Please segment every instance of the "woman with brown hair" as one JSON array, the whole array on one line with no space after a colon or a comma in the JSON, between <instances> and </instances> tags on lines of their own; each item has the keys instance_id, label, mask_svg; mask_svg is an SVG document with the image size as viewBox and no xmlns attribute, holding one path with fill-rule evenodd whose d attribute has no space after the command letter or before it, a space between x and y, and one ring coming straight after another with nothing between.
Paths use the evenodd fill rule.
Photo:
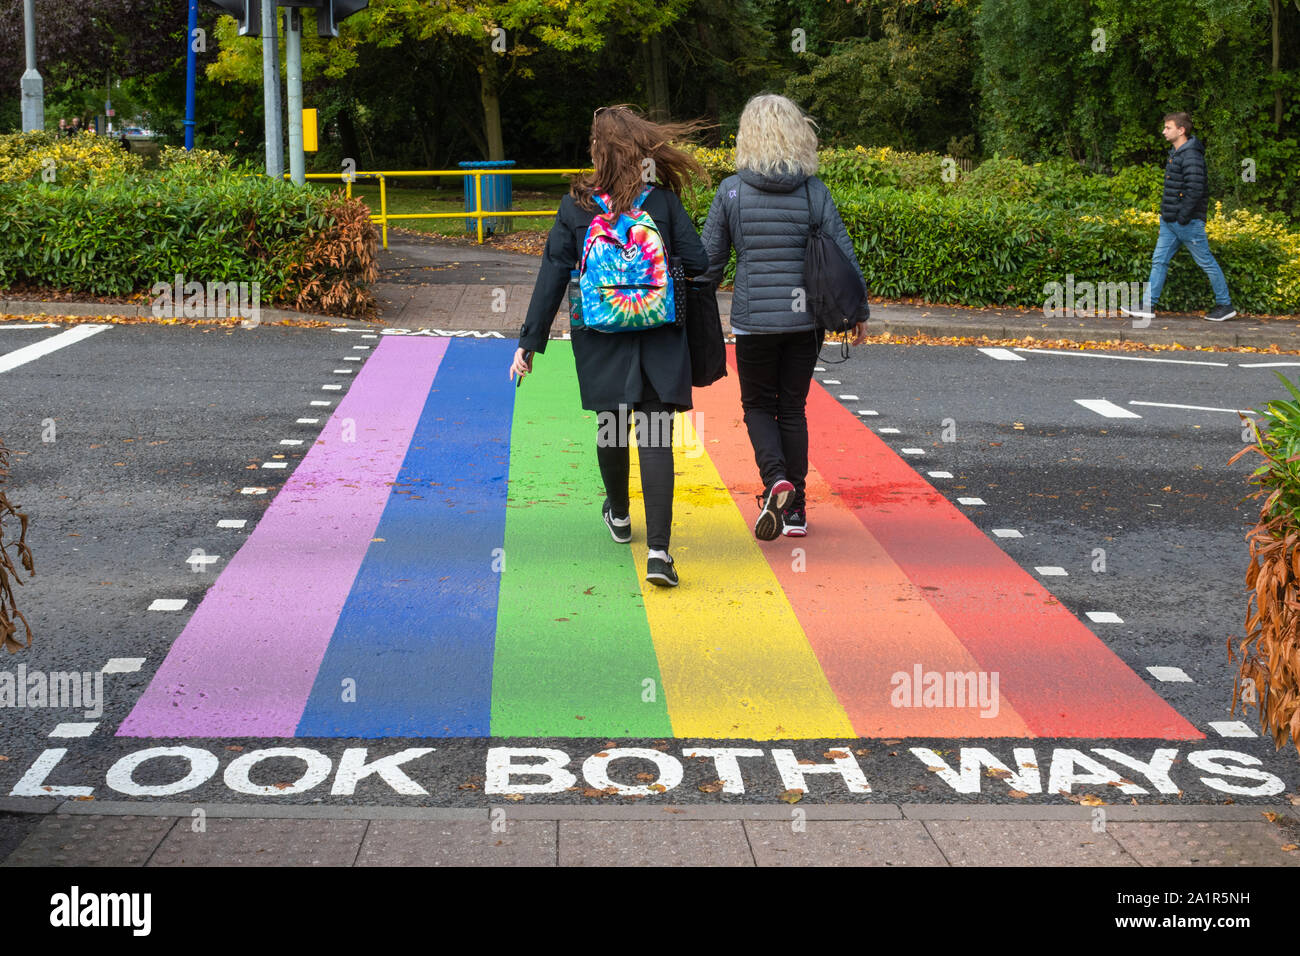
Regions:
<instances>
[{"instance_id":1,"label":"woman with brown hair","mask_svg":"<svg viewBox=\"0 0 1300 956\"><path fill-rule=\"evenodd\" d=\"M588 263L589 233L608 235L626 215L648 214L654 225L639 232L665 261L679 259L686 276L700 275L708 268L708 257L678 195L691 177L709 178L696 159L668 144L700 130L700 122L654 124L625 105L597 109L592 119L590 143L594 172L573 179L569 193L563 197L548 240L510 373L511 378L531 373L534 354L545 351L551 327L575 270ZM571 335L582 408L598 412L597 458L606 493L601 515L615 542L631 541L628 422L653 423L650 428L636 428L648 547L647 580L659 586L677 586L678 578L669 549L674 483L672 414L692 408L690 359L684 328L671 322L637 330L602 331L591 327L574 327ZM667 278L662 262L655 274Z\"/></svg>"}]
</instances>

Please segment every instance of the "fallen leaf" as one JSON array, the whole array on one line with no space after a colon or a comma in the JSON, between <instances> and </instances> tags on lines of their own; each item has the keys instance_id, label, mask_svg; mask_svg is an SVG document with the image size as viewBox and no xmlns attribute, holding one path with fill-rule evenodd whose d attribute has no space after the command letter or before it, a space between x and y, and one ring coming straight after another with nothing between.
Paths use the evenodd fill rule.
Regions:
<instances>
[{"instance_id":1,"label":"fallen leaf","mask_svg":"<svg viewBox=\"0 0 1300 956\"><path fill-rule=\"evenodd\" d=\"M1278 814L1271 812L1263 812L1263 816L1270 822L1276 822L1278 818Z\"/></svg>"},{"instance_id":2,"label":"fallen leaf","mask_svg":"<svg viewBox=\"0 0 1300 956\"><path fill-rule=\"evenodd\" d=\"M1095 795L1089 794L1081 797L1078 802L1082 805L1092 807L1101 806L1105 805L1103 800Z\"/></svg>"},{"instance_id":3,"label":"fallen leaf","mask_svg":"<svg viewBox=\"0 0 1300 956\"><path fill-rule=\"evenodd\" d=\"M1000 779L1007 779L1012 776L1011 772L1008 770L1000 768L989 768L986 775L989 777Z\"/></svg>"},{"instance_id":4,"label":"fallen leaf","mask_svg":"<svg viewBox=\"0 0 1300 956\"><path fill-rule=\"evenodd\" d=\"M779 794L778 799L792 805L800 801L806 792L801 789L790 789Z\"/></svg>"},{"instance_id":5,"label":"fallen leaf","mask_svg":"<svg viewBox=\"0 0 1300 956\"><path fill-rule=\"evenodd\" d=\"M1285 844L1280 848L1285 852L1292 852L1300 849L1300 845L1292 843L1290 844Z\"/></svg>"},{"instance_id":6,"label":"fallen leaf","mask_svg":"<svg viewBox=\"0 0 1300 956\"><path fill-rule=\"evenodd\" d=\"M588 798L599 798L606 795L604 791L588 787L581 790L581 795Z\"/></svg>"},{"instance_id":7,"label":"fallen leaf","mask_svg":"<svg viewBox=\"0 0 1300 956\"><path fill-rule=\"evenodd\" d=\"M889 746L896 745L902 742L900 739L891 739L882 741L883 745Z\"/></svg>"},{"instance_id":8,"label":"fallen leaf","mask_svg":"<svg viewBox=\"0 0 1300 956\"><path fill-rule=\"evenodd\" d=\"M648 789L657 793L661 793L666 792L667 788L665 785L659 783L649 784Z\"/></svg>"},{"instance_id":9,"label":"fallen leaf","mask_svg":"<svg viewBox=\"0 0 1300 956\"><path fill-rule=\"evenodd\" d=\"M509 794L505 795L505 799L509 800L513 802L518 802L524 800L525 795L516 793L517 794Z\"/></svg>"},{"instance_id":10,"label":"fallen leaf","mask_svg":"<svg viewBox=\"0 0 1300 956\"><path fill-rule=\"evenodd\" d=\"M870 749L858 749L853 752L860 757L867 757L870 753Z\"/></svg>"},{"instance_id":11,"label":"fallen leaf","mask_svg":"<svg viewBox=\"0 0 1300 956\"><path fill-rule=\"evenodd\" d=\"M697 788L700 792L707 793L714 793L718 792L724 788L724 783L720 780L715 780L708 783L699 785Z\"/></svg>"},{"instance_id":12,"label":"fallen leaf","mask_svg":"<svg viewBox=\"0 0 1300 956\"><path fill-rule=\"evenodd\" d=\"M815 761L808 759L801 759L797 761L799 765L815 766L816 765Z\"/></svg>"},{"instance_id":13,"label":"fallen leaf","mask_svg":"<svg viewBox=\"0 0 1300 956\"><path fill-rule=\"evenodd\" d=\"M224 748L228 751L233 751L237 752L242 751L245 749L243 745L229 745Z\"/></svg>"},{"instance_id":14,"label":"fallen leaf","mask_svg":"<svg viewBox=\"0 0 1300 956\"><path fill-rule=\"evenodd\" d=\"M1022 799L1027 797L1029 795L1027 793L1019 790L1012 789L1008 791L1009 796L1018 799Z\"/></svg>"},{"instance_id":15,"label":"fallen leaf","mask_svg":"<svg viewBox=\"0 0 1300 956\"><path fill-rule=\"evenodd\" d=\"M829 750L823 753L823 757L830 760L843 759L850 755L847 750Z\"/></svg>"},{"instance_id":16,"label":"fallen leaf","mask_svg":"<svg viewBox=\"0 0 1300 956\"><path fill-rule=\"evenodd\" d=\"M656 780L656 775L648 772L643 772L635 775L635 779L642 782L650 782Z\"/></svg>"}]
</instances>

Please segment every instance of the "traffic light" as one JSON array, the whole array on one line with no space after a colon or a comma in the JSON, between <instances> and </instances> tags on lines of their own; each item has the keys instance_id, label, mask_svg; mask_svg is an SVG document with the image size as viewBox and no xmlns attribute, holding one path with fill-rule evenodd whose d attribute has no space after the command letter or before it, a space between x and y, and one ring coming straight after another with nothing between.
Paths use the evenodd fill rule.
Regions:
<instances>
[{"instance_id":1,"label":"traffic light","mask_svg":"<svg viewBox=\"0 0 1300 956\"><path fill-rule=\"evenodd\" d=\"M368 7L370 0L320 0L320 7L317 12L318 37L338 37L338 24L348 17Z\"/></svg>"},{"instance_id":2,"label":"traffic light","mask_svg":"<svg viewBox=\"0 0 1300 956\"><path fill-rule=\"evenodd\" d=\"M218 6L235 19L239 25L239 36L261 36L262 0L211 0Z\"/></svg>"}]
</instances>

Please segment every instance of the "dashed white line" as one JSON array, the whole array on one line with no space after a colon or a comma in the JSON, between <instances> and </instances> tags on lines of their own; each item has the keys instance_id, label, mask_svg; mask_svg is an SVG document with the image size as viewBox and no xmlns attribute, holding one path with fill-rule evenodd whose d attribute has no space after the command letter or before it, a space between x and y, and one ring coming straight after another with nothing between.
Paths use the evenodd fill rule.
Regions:
<instances>
[{"instance_id":1,"label":"dashed white line","mask_svg":"<svg viewBox=\"0 0 1300 956\"><path fill-rule=\"evenodd\" d=\"M260 467L264 469L282 469L287 468L287 462L264 462Z\"/></svg>"},{"instance_id":2,"label":"dashed white line","mask_svg":"<svg viewBox=\"0 0 1300 956\"><path fill-rule=\"evenodd\" d=\"M73 738L90 737L98 726L98 722L65 722L57 724L53 730L49 733L49 737Z\"/></svg>"},{"instance_id":3,"label":"dashed white line","mask_svg":"<svg viewBox=\"0 0 1300 956\"><path fill-rule=\"evenodd\" d=\"M246 495L261 495L267 493L268 489L264 487L245 487L240 490L240 493Z\"/></svg>"},{"instance_id":4,"label":"dashed white line","mask_svg":"<svg viewBox=\"0 0 1300 956\"><path fill-rule=\"evenodd\" d=\"M864 416L878 416L879 413L875 410L858 410L857 414Z\"/></svg>"},{"instance_id":5,"label":"dashed white line","mask_svg":"<svg viewBox=\"0 0 1300 956\"><path fill-rule=\"evenodd\" d=\"M342 385L332 384L327 384L322 386L322 390L328 390L337 391L342 389Z\"/></svg>"},{"instance_id":6,"label":"dashed white line","mask_svg":"<svg viewBox=\"0 0 1300 956\"><path fill-rule=\"evenodd\" d=\"M992 358L1002 361L1027 361L1024 357L1016 354L1009 349L1001 348L979 348L978 351Z\"/></svg>"},{"instance_id":7,"label":"dashed white line","mask_svg":"<svg viewBox=\"0 0 1300 956\"><path fill-rule=\"evenodd\" d=\"M319 418L300 418L296 420L296 424L306 424L310 425L314 424L318 424L320 420Z\"/></svg>"},{"instance_id":8,"label":"dashed white line","mask_svg":"<svg viewBox=\"0 0 1300 956\"><path fill-rule=\"evenodd\" d=\"M893 427L881 427L877 429L877 434L900 434L900 429Z\"/></svg>"},{"instance_id":9,"label":"dashed white line","mask_svg":"<svg viewBox=\"0 0 1300 956\"><path fill-rule=\"evenodd\" d=\"M1091 622L1098 623L1124 623L1117 613L1106 611L1089 611L1085 613Z\"/></svg>"},{"instance_id":10,"label":"dashed white line","mask_svg":"<svg viewBox=\"0 0 1300 956\"><path fill-rule=\"evenodd\" d=\"M957 500L959 504L970 506L982 506L987 503L982 499L977 497L959 497Z\"/></svg>"},{"instance_id":11,"label":"dashed white line","mask_svg":"<svg viewBox=\"0 0 1300 956\"><path fill-rule=\"evenodd\" d=\"M243 529L246 525L246 519L219 519L216 525L220 528L237 529Z\"/></svg>"},{"instance_id":12,"label":"dashed white line","mask_svg":"<svg viewBox=\"0 0 1300 956\"><path fill-rule=\"evenodd\" d=\"M846 401L860 401L859 396L851 394L842 394L837 397L841 400Z\"/></svg>"},{"instance_id":13,"label":"dashed white line","mask_svg":"<svg viewBox=\"0 0 1300 956\"><path fill-rule=\"evenodd\" d=\"M371 349L371 346L367 345L355 345L351 347L356 350L367 350Z\"/></svg>"},{"instance_id":14,"label":"dashed white line","mask_svg":"<svg viewBox=\"0 0 1300 956\"><path fill-rule=\"evenodd\" d=\"M127 673L139 671L143 665L146 659L142 657L140 658L110 658L101 670L104 673Z\"/></svg>"},{"instance_id":15,"label":"dashed white line","mask_svg":"<svg viewBox=\"0 0 1300 956\"><path fill-rule=\"evenodd\" d=\"M1209 726L1222 737L1256 737L1257 735L1246 723L1239 721L1210 721Z\"/></svg>"},{"instance_id":16,"label":"dashed white line","mask_svg":"<svg viewBox=\"0 0 1300 956\"><path fill-rule=\"evenodd\" d=\"M925 450L920 448L902 448L901 453L905 455L925 455Z\"/></svg>"},{"instance_id":17,"label":"dashed white line","mask_svg":"<svg viewBox=\"0 0 1300 956\"><path fill-rule=\"evenodd\" d=\"M1252 414L1253 410L1249 410L1191 405L1131 400L1128 404L1135 405L1186 410L1198 410L1239 414Z\"/></svg>"},{"instance_id":18,"label":"dashed white line","mask_svg":"<svg viewBox=\"0 0 1300 956\"><path fill-rule=\"evenodd\" d=\"M1042 576L1068 576L1068 572L1064 568L1057 566L1036 566L1035 571Z\"/></svg>"},{"instance_id":19,"label":"dashed white line","mask_svg":"<svg viewBox=\"0 0 1300 956\"><path fill-rule=\"evenodd\" d=\"M932 478L949 479L953 477L952 472L937 470L936 471L927 471L928 476Z\"/></svg>"},{"instance_id":20,"label":"dashed white line","mask_svg":"<svg viewBox=\"0 0 1300 956\"><path fill-rule=\"evenodd\" d=\"M336 369L332 370L333 374L349 375L352 374L353 370L349 368L344 368L340 369Z\"/></svg>"},{"instance_id":21,"label":"dashed white line","mask_svg":"<svg viewBox=\"0 0 1300 956\"><path fill-rule=\"evenodd\" d=\"M1272 363L1240 363L1238 367L1243 368L1264 368L1287 367L1295 367L1300 366L1300 362L1274 362Z\"/></svg>"},{"instance_id":22,"label":"dashed white line","mask_svg":"<svg viewBox=\"0 0 1300 956\"><path fill-rule=\"evenodd\" d=\"M363 361L363 358L358 356L344 356L343 359L344 361L355 362L359 362Z\"/></svg>"},{"instance_id":23,"label":"dashed white line","mask_svg":"<svg viewBox=\"0 0 1300 956\"><path fill-rule=\"evenodd\" d=\"M1147 671L1158 680L1165 682L1192 682L1192 680L1181 668L1169 666L1147 666Z\"/></svg>"},{"instance_id":24,"label":"dashed white line","mask_svg":"<svg viewBox=\"0 0 1300 956\"><path fill-rule=\"evenodd\" d=\"M158 598L151 603L148 610L153 611L178 611L184 609L187 603L187 599L174 599Z\"/></svg>"},{"instance_id":25,"label":"dashed white line","mask_svg":"<svg viewBox=\"0 0 1300 956\"><path fill-rule=\"evenodd\" d=\"M843 383L839 380L823 379L821 384L828 385L839 385Z\"/></svg>"},{"instance_id":26,"label":"dashed white line","mask_svg":"<svg viewBox=\"0 0 1300 956\"><path fill-rule=\"evenodd\" d=\"M367 339L374 339L378 338L378 334L368 333L366 334L362 334L360 338Z\"/></svg>"},{"instance_id":27,"label":"dashed white line","mask_svg":"<svg viewBox=\"0 0 1300 956\"><path fill-rule=\"evenodd\" d=\"M1023 538L1023 534L1019 530L1013 529L993 529L991 533L1000 538Z\"/></svg>"},{"instance_id":28,"label":"dashed white line","mask_svg":"<svg viewBox=\"0 0 1300 956\"><path fill-rule=\"evenodd\" d=\"M309 403L313 406L326 407L332 406L332 401L326 400L313 400ZM340 386L324 386L328 388L332 387L337 388Z\"/></svg>"},{"instance_id":29,"label":"dashed white line","mask_svg":"<svg viewBox=\"0 0 1300 956\"><path fill-rule=\"evenodd\" d=\"M1222 362L1152 358L1140 356L1116 355L1091 351L1067 351L1016 347L1014 351L1042 354L1135 361L1150 362L1168 364L1184 364L1221 367L1229 367L1229 363Z\"/></svg>"},{"instance_id":30,"label":"dashed white line","mask_svg":"<svg viewBox=\"0 0 1300 956\"><path fill-rule=\"evenodd\" d=\"M0 331L9 330L58 328L57 323L23 323L17 323L0 325Z\"/></svg>"},{"instance_id":31,"label":"dashed white line","mask_svg":"<svg viewBox=\"0 0 1300 956\"><path fill-rule=\"evenodd\" d=\"M283 439L278 443L283 446L295 446L303 444L303 439Z\"/></svg>"},{"instance_id":32,"label":"dashed white line","mask_svg":"<svg viewBox=\"0 0 1300 956\"><path fill-rule=\"evenodd\" d=\"M822 372L826 371L825 367L817 366L814 367L814 372Z\"/></svg>"},{"instance_id":33,"label":"dashed white line","mask_svg":"<svg viewBox=\"0 0 1300 956\"><path fill-rule=\"evenodd\" d=\"M1075 399L1076 403L1104 417L1111 418L1119 418L1140 419L1142 416L1105 399Z\"/></svg>"}]
</instances>

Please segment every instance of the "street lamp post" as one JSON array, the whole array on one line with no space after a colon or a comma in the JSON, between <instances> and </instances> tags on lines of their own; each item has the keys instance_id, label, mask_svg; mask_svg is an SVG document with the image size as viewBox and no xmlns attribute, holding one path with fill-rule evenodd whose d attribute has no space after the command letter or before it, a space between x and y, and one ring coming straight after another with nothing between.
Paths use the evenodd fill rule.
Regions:
<instances>
[{"instance_id":1,"label":"street lamp post","mask_svg":"<svg viewBox=\"0 0 1300 956\"><path fill-rule=\"evenodd\" d=\"M26 68L21 80L22 102L22 126L24 131L39 131L44 129L43 80L36 66L36 42L34 0L25 0L24 7L25 26Z\"/></svg>"},{"instance_id":2,"label":"street lamp post","mask_svg":"<svg viewBox=\"0 0 1300 956\"><path fill-rule=\"evenodd\" d=\"M196 61L195 38L197 23L198 0L188 0L188 28L186 41L187 51L186 74L186 117L184 122L185 132L185 150L192 150L194 146L196 81Z\"/></svg>"}]
</instances>

